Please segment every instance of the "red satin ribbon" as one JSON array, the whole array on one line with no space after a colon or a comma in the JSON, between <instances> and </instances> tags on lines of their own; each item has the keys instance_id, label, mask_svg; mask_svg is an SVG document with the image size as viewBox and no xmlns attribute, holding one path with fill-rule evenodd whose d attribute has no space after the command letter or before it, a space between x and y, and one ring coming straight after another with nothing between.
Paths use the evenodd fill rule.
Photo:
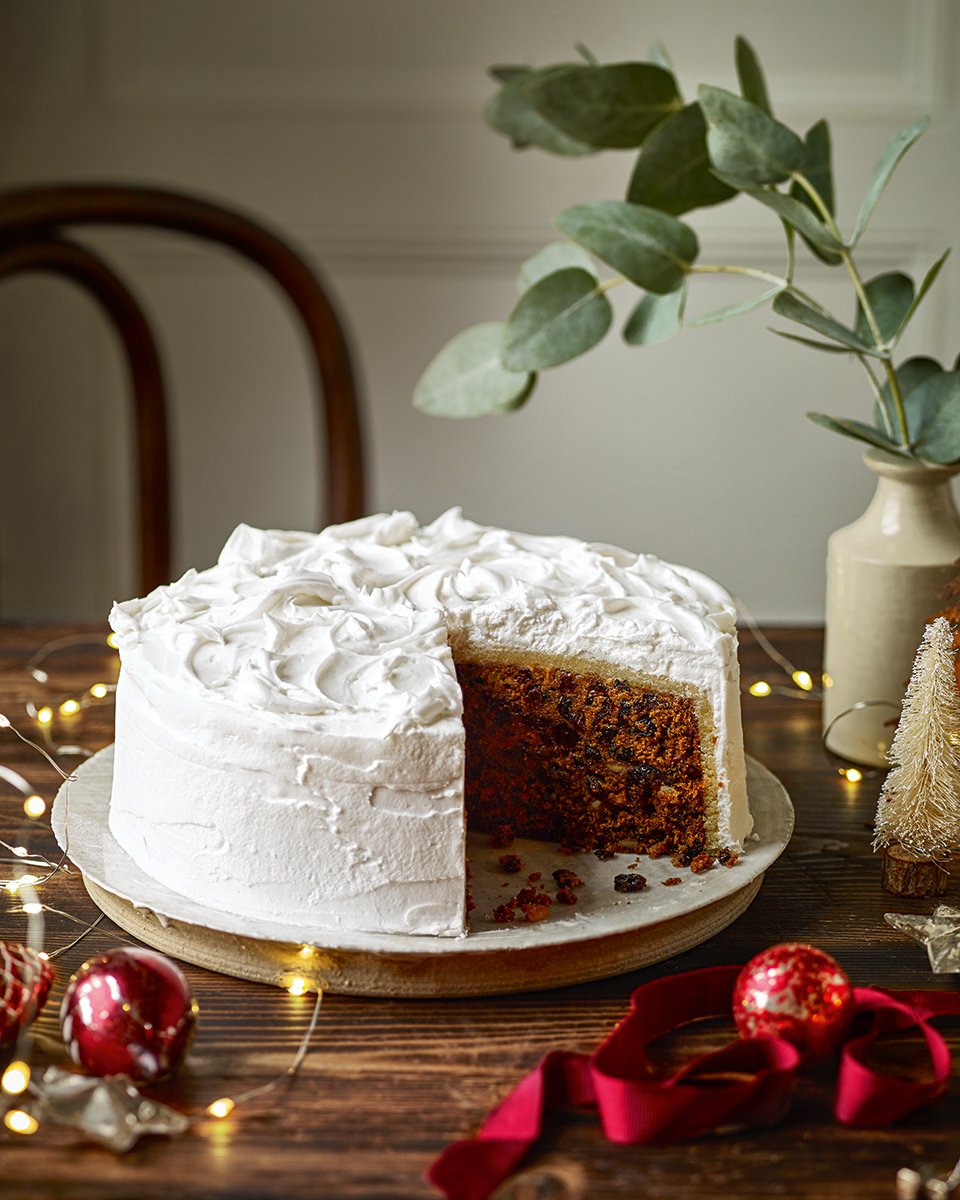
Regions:
<instances>
[{"instance_id":1,"label":"red satin ribbon","mask_svg":"<svg viewBox=\"0 0 960 1200\"><path fill-rule=\"evenodd\" d=\"M564 1107L597 1107L605 1136L614 1143L635 1144L691 1138L733 1126L769 1124L783 1117L799 1061L798 1051L783 1039L736 1039L721 1049L694 1059L668 1078L654 1073L646 1053L647 1044L669 1031L698 1018L731 1015L731 997L740 966L703 969L656 980L634 991L630 1011L592 1056L566 1051L551 1051L489 1115L476 1137L449 1145L428 1170L428 1179L451 1200L484 1200L515 1168L540 1137L546 1116ZM943 992L889 993L864 988L854 990L858 1018L854 1036L842 1047L834 1108L838 1121L867 1128L887 1125L937 1097L945 1089L950 1073L950 1052L942 1036L927 1022L932 1015L960 1014L960 994ZM918 1027L926 1042L931 1070L930 1078L919 1082L881 1073L867 1064L871 1046L883 1033Z\"/></svg>"}]
</instances>

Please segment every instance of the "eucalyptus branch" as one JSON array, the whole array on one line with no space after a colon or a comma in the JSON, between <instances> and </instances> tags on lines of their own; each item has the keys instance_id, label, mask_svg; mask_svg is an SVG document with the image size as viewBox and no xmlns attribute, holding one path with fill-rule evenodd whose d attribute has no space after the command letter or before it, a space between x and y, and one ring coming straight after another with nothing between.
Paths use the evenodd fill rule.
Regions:
<instances>
[{"instance_id":1,"label":"eucalyptus branch","mask_svg":"<svg viewBox=\"0 0 960 1200\"><path fill-rule=\"evenodd\" d=\"M761 67L749 42L738 37L735 58L740 94L703 83L694 103L685 104L667 51L659 45L648 62L602 64L581 44L583 62L497 69L499 91L485 108L486 121L519 148L529 146L570 158L606 150L638 150L624 198L576 203L556 216L553 224L568 241L547 246L524 266L520 297L505 321L487 321L458 335L440 351L417 386L413 402L424 411L456 417L502 413L526 403L540 371L570 361L599 344L616 318L606 292L626 282L641 293L621 332L629 346L650 346L694 327L754 310L771 301L776 315L814 333L815 337L790 335L815 348L854 355L865 373L877 411L871 423L813 413L812 420L837 432L925 463L960 463L960 361L951 369L924 355L894 364L894 346L939 274L946 255L937 259L917 286L906 272L890 270L865 280L853 254L896 167L928 126L924 117L893 133L877 162L862 199L851 236L845 240L834 214L830 129L821 119L802 136L775 118ZM728 263L699 263L700 240L687 214L744 196L752 197L780 216L787 242L784 273ZM797 283L797 238L830 268L841 267L851 282L857 305L854 322L841 321ZM706 274L735 276L765 284L764 290L690 321L685 320L686 280ZM597 261L615 275L598 282ZM912 443L907 405L915 427Z\"/></svg>"}]
</instances>

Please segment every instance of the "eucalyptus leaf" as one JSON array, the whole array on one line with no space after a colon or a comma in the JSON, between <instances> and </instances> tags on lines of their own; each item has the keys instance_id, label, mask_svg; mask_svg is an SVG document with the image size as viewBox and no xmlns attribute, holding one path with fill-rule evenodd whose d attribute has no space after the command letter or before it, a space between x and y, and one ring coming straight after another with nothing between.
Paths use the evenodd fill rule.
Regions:
<instances>
[{"instance_id":1,"label":"eucalyptus leaf","mask_svg":"<svg viewBox=\"0 0 960 1200\"><path fill-rule=\"evenodd\" d=\"M914 393L929 378L943 373L943 367L937 360L924 356L916 356L902 362L896 369L896 376L900 393L903 400L909 439L913 441L925 420L923 407L914 401ZM875 407L875 420L886 425L892 431L896 431L898 427L896 412L889 381L885 380L881 389L881 400Z\"/></svg>"},{"instance_id":2,"label":"eucalyptus leaf","mask_svg":"<svg viewBox=\"0 0 960 1200\"><path fill-rule=\"evenodd\" d=\"M773 310L777 315L796 322L809 328L824 337L854 351L880 357L885 356L877 348L861 339L855 331L848 328L832 318L818 311L788 292L783 292L774 300Z\"/></svg>"},{"instance_id":3,"label":"eucalyptus leaf","mask_svg":"<svg viewBox=\"0 0 960 1200\"><path fill-rule=\"evenodd\" d=\"M901 331L906 328L920 304L936 280L950 252L949 248L927 271L911 304L901 323Z\"/></svg>"},{"instance_id":4,"label":"eucalyptus leaf","mask_svg":"<svg viewBox=\"0 0 960 1200\"><path fill-rule=\"evenodd\" d=\"M670 115L648 135L635 166L627 191L627 198L630 202L644 205L675 215L697 208L719 204L736 195L736 190L717 178L711 169L706 142L706 124L699 104L693 103Z\"/></svg>"},{"instance_id":5,"label":"eucalyptus leaf","mask_svg":"<svg viewBox=\"0 0 960 1200\"><path fill-rule=\"evenodd\" d=\"M686 322L686 327L700 327L715 323L725 319L745 314L763 306L783 291L783 286L776 286L754 296L707 313Z\"/></svg>"},{"instance_id":6,"label":"eucalyptus leaf","mask_svg":"<svg viewBox=\"0 0 960 1200\"><path fill-rule=\"evenodd\" d=\"M702 85L697 93L707 124L707 142L710 159L717 174L730 185L742 189L756 188L765 184L783 182L795 171L801 169L806 155L804 144L793 131L776 121L760 108L724 89Z\"/></svg>"},{"instance_id":7,"label":"eucalyptus leaf","mask_svg":"<svg viewBox=\"0 0 960 1200\"><path fill-rule=\"evenodd\" d=\"M889 140L877 164L860 207L851 241L852 246L856 245L866 228L881 194L897 166L904 155L923 133L929 124L929 117L923 117L895 133Z\"/></svg>"},{"instance_id":8,"label":"eucalyptus leaf","mask_svg":"<svg viewBox=\"0 0 960 1200\"><path fill-rule=\"evenodd\" d=\"M652 43L648 50L648 61L668 71L671 75L675 75L674 63L664 42L658 39Z\"/></svg>"},{"instance_id":9,"label":"eucalyptus leaf","mask_svg":"<svg viewBox=\"0 0 960 1200\"><path fill-rule=\"evenodd\" d=\"M504 65L496 65L488 69L488 74L498 82L503 83L507 82L522 75L526 75L530 73L532 69L527 65Z\"/></svg>"},{"instance_id":10,"label":"eucalyptus leaf","mask_svg":"<svg viewBox=\"0 0 960 1200\"><path fill-rule=\"evenodd\" d=\"M845 346L830 342L825 342L794 333L789 331L770 327L771 332L782 338L808 347L812 349L835 355L840 354L850 354L850 349Z\"/></svg>"},{"instance_id":11,"label":"eucalyptus leaf","mask_svg":"<svg viewBox=\"0 0 960 1200\"><path fill-rule=\"evenodd\" d=\"M900 272L888 272L875 277L865 283L864 290L878 326L881 343L892 344L897 338L914 301L914 283L910 277ZM861 302L857 300L856 333L863 341L874 342L874 335Z\"/></svg>"},{"instance_id":12,"label":"eucalyptus leaf","mask_svg":"<svg viewBox=\"0 0 960 1200\"><path fill-rule=\"evenodd\" d=\"M825 120L820 120L810 127L804 138L805 156L802 173L818 194L830 213L835 214L835 197L832 168L832 148L829 127ZM817 211L811 196L795 181L789 193L815 211Z\"/></svg>"},{"instance_id":13,"label":"eucalyptus leaf","mask_svg":"<svg viewBox=\"0 0 960 1200\"><path fill-rule=\"evenodd\" d=\"M752 197L771 209L787 222L809 242L826 251L836 251L843 246L811 209L792 196L769 188L749 190Z\"/></svg>"},{"instance_id":14,"label":"eucalyptus leaf","mask_svg":"<svg viewBox=\"0 0 960 1200\"><path fill-rule=\"evenodd\" d=\"M903 456L903 450L897 443L872 426L854 419L836 418L817 412L807 412L807 416L812 422L832 431L855 439L898 456Z\"/></svg>"},{"instance_id":15,"label":"eucalyptus leaf","mask_svg":"<svg viewBox=\"0 0 960 1200\"><path fill-rule=\"evenodd\" d=\"M623 329L623 338L629 345L652 345L665 341L679 332L682 322L682 315L686 297L686 286L664 295L649 293L643 296L631 313Z\"/></svg>"},{"instance_id":16,"label":"eucalyptus leaf","mask_svg":"<svg viewBox=\"0 0 960 1200\"><path fill-rule=\"evenodd\" d=\"M580 355L600 341L608 330L613 316L610 304L594 277L587 271L575 267L563 269L541 279L520 298L508 320L501 351L502 364L511 371L531 371L558 365Z\"/></svg>"},{"instance_id":17,"label":"eucalyptus leaf","mask_svg":"<svg viewBox=\"0 0 960 1200\"><path fill-rule=\"evenodd\" d=\"M517 285L520 292L525 292L541 279L562 269L570 267L578 267L588 272L596 279L597 275L595 265L590 255L580 247L568 241L559 241L550 243L529 259L523 263L518 274Z\"/></svg>"},{"instance_id":18,"label":"eucalyptus leaf","mask_svg":"<svg viewBox=\"0 0 960 1200\"><path fill-rule=\"evenodd\" d=\"M830 132L826 121L820 120L809 129L804 139L806 155L802 173L807 181L816 192L831 215L835 213L835 197L832 168L832 152ZM795 179L788 194L795 200L809 208L818 220L822 220L822 214L805 188ZM805 243L814 255L828 265L837 265L842 261L840 253L826 248L804 237Z\"/></svg>"},{"instance_id":19,"label":"eucalyptus leaf","mask_svg":"<svg viewBox=\"0 0 960 1200\"><path fill-rule=\"evenodd\" d=\"M508 370L501 363L500 352L505 326L503 322L488 322L464 330L445 345L428 366L415 388L413 399L414 406L425 414L458 418L483 416L516 408L530 395L536 378L531 373Z\"/></svg>"},{"instance_id":20,"label":"eucalyptus leaf","mask_svg":"<svg viewBox=\"0 0 960 1200\"><path fill-rule=\"evenodd\" d=\"M594 148L570 137L555 126L539 112L535 104L540 88L548 81L582 68L579 64L561 64L538 69L499 68L499 72L513 72L504 78L501 88L485 106L484 115L487 122L494 129L509 136L515 148L538 147L552 153L565 156L580 156L593 153Z\"/></svg>"},{"instance_id":21,"label":"eucalyptus leaf","mask_svg":"<svg viewBox=\"0 0 960 1200\"><path fill-rule=\"evenodd\" d=\"M697 255L699 247L696 236L690 227L669 214L624 201L602 201L577 205L565 210L554 220L558 229L640 287L658 294L670 292L679 287Z\"/></svg>"},{"instance_id":22,"label":"eucalyptus leaf","mask_svg":"<svg viewBox=\"0 0 960 1200\"><path fill-rule=\"evenodd\" d=\"M670 113L682 107L676 83L670 72L652 63L629 62L596 66L582 65L544 80L537 87L533 102L543 119L576 141L599 149L634 148L640 146L648 134Z\"/></svg>"},{"instance_id":23,"label":"eucalyptus leaf","mask_svg":"<svg viewBox=\"0 0 960 1200\"><path fill-rule=\"evenodd\" d=\"M735 58L738 80L743 98L767 114L772 116L772 110L762 69L753 47L743 36L738 36L735 41Z\"/></svg>"},{"instance_id":24,"label":"eucalyptus leaf","mask_svg":"<svg viewBox=\"0 0 960 1200\"><path fill-rule=\"evenodd\" d=\"M941 464L950 464L960 461L960 370L931 375L912 392L910 399L912 408L920 422L913 443L916 454L926 461Z\"/></svg>"}]
</instances>

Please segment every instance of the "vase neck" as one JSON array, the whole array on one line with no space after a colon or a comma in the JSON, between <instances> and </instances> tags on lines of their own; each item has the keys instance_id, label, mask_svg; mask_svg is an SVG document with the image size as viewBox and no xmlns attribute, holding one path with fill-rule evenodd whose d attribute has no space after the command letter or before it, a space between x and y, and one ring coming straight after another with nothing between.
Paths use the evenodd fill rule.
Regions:
<instances>
[{"instance_id":1,"label":"vase neck","mask_svg":"<svg viewBox=\"0 0 960 1200\"><path fill-rule=\"evenodd\" d=\"M960 463L947 465L929 464L910 459L903 459L875 450L868 450L863 457L865 465L883 480L908 485L916 485L920 487L935 487L947 485L953 477L960 473Z\"/></svg>"}]
</instances>

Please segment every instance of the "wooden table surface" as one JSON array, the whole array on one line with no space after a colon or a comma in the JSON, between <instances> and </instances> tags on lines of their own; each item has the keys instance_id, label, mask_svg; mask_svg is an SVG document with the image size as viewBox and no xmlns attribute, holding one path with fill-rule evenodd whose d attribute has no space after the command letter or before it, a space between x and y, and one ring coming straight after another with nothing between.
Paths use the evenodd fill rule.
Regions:
<instances>
[{"instance_id":1,"label":"wooden table surface","mask_svg":"<svg viewBox=\"0 0 960 1200\"><path fill-rule=\"evenodd\" d=\"M746 748L786 785L796 809L796 834L746 914L708 943L653 968L562 990L481 999L413 1001L327 996L309 1055L297 1079L219 1122L203 1118L179 1139L148 1138L123 1157L46 1123L32 1138L0 1131L0 1196L14 1200L52 1196L120 1200L166 1196L393 1200L437 1196L423 1172L444 1144L474 1133L487 1112L551 1048L591 1051L625 1012L634 987L657 976L710 965L740 963L772 943L791 939L813 943L838 957L856 986L956 989L958 976L931 974L923 948L884 925L884 911L929 912L934 902L885 896L869 842L879 778L847 783L820 749L818 702L783 696L758 699L744 695ZM890 1129L866 1132L841 1127L831 1118L831 1062L802 1072L787 1119L775 1127L653 1148L607 1144L593 1115L577 1111L555 1122L521 1171L497 1191L498 1200L602 1200L607 1197L893 1197L896 1169L926 1160L946 1172L960 1153L960 1085L955 1081L937 1103ZM202 1014L193 1047L180 1077L152 1094L201 1118L211 1099L244 1091L281 1074L291 1063L312 1010L312 999L184 967ZM0 625L0 709L25 733L33 727L23 705L58 698L103 675L111 658L98 648L50 660L51 686L40 687L22 665L45 640L74 630ZM36 1026L33 1064L66 1063L56 1020L63 983L85 958L129 940L107 921L59 959L56 990ZM97 915L77 873L61 873L43 887L49 950L66 944ZM56 738L96 748L112 740L112 709L108 700L53 728ZM0 735L0 762L23 772L42 795L52 798L57 778L38 756L7 734ZM797 665L818 674L821 640L816 629L768 629L773 644ZM674 1062L726 1041L731 1028L710 1026L670 1038L660 1052ZM744 681L784 679L748 633L741 638ZM0 780L2 837L23 837L20 799ZM2 892L0 938L23 938L26 924L17 899ZM53 850L43 821L31 823L32 842ZM956 1053L960 1025L940 1022ZM906 1063L914 1049L900 1047Z\"/></svg>"}]
</instances>

